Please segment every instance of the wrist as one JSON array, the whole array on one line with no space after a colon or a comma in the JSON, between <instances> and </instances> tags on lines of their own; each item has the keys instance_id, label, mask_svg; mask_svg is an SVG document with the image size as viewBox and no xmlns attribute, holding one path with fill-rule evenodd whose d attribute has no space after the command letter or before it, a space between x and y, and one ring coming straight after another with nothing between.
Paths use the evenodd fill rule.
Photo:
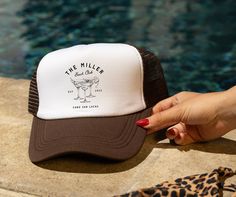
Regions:
<instances>
[{"instance_id":1,"label":"wrist","mask_svg":"<svg viewBox=\"0 0 236 197\"><path fill-rule=\"evenodd\" d=\"M224 121L228 128L231 130L236 128L236 86L233 87L225 91L218 93L220 94L218 98L215 98L219 100L217 107L217 114L220 120Z\"/></svg>"}]
</instances>

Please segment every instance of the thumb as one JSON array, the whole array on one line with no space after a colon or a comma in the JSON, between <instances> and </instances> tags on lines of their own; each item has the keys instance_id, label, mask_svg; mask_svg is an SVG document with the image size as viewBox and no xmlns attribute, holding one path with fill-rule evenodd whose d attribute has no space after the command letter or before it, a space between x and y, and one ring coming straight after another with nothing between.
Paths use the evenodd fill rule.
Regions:
<instances>
[{"instance_id":1,"label":"thumb","mask_svg":"<svg viewBox=\"0 0 236 197\"><path fill-rule=\"evenodd\" d=\"M146 118L148 123L144 128L147 129L149 134L159 130L181 122L182 116L184 112L182 105L183 104L179 104L177 105L172 107L166 110L159 112L156 113L151 116Z\"/></svg>"}]
</instances>

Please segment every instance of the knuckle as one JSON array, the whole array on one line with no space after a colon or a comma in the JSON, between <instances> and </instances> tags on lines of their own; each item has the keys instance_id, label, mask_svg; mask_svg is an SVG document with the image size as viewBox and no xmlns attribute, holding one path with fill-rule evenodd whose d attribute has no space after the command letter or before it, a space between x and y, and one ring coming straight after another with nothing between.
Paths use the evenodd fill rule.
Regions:
<instances>
[{"instance_id":1,"label":"knuckle","mask_svg":"<svg viewBox=\"0 0 236 197\"><path fill-rule=\"evenodd\" d=\"M188 93L187 91L182 91L177 94L175 95L178 97L186 96Z\"/></svg>"},{"instance_id":2,"label":"knuckle","mask_svg":"<svg viewBox=\"0 0 236 197\"><path fill-rule=\"evenodd\" d=\"M182 120L183 114L183 107L178 105L176 106L175 107L175 112L174 110L175 114L172 116L171 117L171 121L176 122L180 122Z\"/></svg>"},{"instance_id":3,"label":"knuckle","mask_svg":"<svg viewBox=\"0 0 236 197\"><path fill-rule=\"evenodd\" d=\"M180 103L180 95L176 94L178 95L173 96L172 99L172 105L174 106ZM180 92L179 94L181 94Z\"/></svg>"}]
</instances>

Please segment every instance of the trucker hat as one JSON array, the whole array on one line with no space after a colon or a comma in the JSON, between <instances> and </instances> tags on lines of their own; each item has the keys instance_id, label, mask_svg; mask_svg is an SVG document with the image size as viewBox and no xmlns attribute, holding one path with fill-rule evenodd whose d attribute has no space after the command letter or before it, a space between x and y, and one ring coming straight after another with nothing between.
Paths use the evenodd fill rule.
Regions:
<instances>
[{"instance_id":1,"label":"trucker hat","mask_svg":"<svg viewBox=\"0 0 236 197\"><path fill-rule=\"evenodd\" d=\"M68 48L57 50L48 54L42 58L33 76L30 84L28 108L29 112L33 114L33 118L29 148L29 157L32 162L39 162L54 157L70 153L84 153L115 160L125 160L130 158L137 154L144 143L146 132L143 128L137 126L135 122L140 119L150 115L152 107L159 101L167 97L168 93L161 65L157 57L149 51L126 44L112 43L95 43L97 44L79 45Z\"/></svg>"}]
</instances>

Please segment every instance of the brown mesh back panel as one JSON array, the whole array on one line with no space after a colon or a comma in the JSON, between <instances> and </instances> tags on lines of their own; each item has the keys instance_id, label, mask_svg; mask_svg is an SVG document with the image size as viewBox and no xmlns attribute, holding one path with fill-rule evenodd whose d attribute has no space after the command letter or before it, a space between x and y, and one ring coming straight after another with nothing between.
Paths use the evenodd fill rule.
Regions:
<instances>
[{"instance_id":1,"label":"brown mesh back panel","mask_svg":"<svg viewBox=\"0 0 236 197\"><path fill-rule=\"evenodd\" d=\"M37 73L37 69L36 69L33 75L31 80L29 92L28 109L29 113L34 114L32 115L36 115L38 110L39 102L38 91L36 77Z\"/></svg>"},{"instance_id":2,"label":"brown mesh back panel","mask_svg":"<svg viewBox=\"0 0 236 197\"><path fill-rule=\"evenodd\" d=\"M142 58L144 70L144 97L147 107L151 107L153 106L159 101L167 97L168 97L168 93L166 84L162 68L158 59L154 54L146 50L141 48L137 48ZM30 85L29 93L28 108L29 113L30 113L36 116L38 109L39 105L39 101L37 83L36 79L37 73L37 68L32 77L32 79ZM152 88L155 87L155 89Z\"/></svg>"},{"instance_id":3,"label":"brown mesh back panel","mask_svg":"<svg viewBox=\"0 0 236 197\"><path fill-rule=\"evenodd\" d=\"M162 100L168 97L168 91L166 83L164 76L163 70L160 63L159 59L151 52L141 48L137 48L142 57L144 72L144 90L143 88L145 102L147 107L151 107L161 100Z\"/></svg>"}]
</instances>

